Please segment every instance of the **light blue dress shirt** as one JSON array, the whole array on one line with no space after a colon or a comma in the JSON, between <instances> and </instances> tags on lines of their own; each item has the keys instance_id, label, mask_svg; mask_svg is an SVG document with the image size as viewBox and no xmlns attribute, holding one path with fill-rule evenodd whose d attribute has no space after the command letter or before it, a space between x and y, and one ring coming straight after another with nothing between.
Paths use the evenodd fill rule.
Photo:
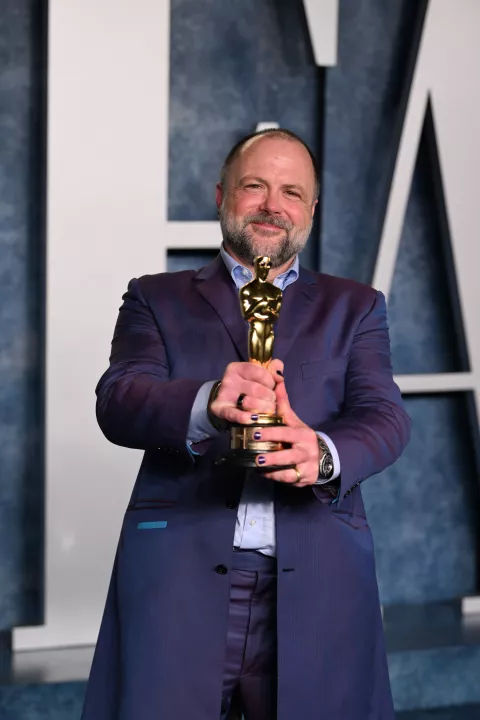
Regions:
<instances>
[{"instance_id":1,"label":"light blue dress shirt","mask_svg":"<svg viewBox=\"0 0 480 720\"><path fill-rule=\"evenodd\" d=\"M245 550L256 550L274 557L276 549L274 499L274 482L258 476L255 472L247 473L238 511L233 546ZM188 431L187 440L190 449L194 454L194 443L216 436L218 433L209 422L207 412L207 403L212 386L217 381L211 381L204 384L200 389L193 404ZM222 245L220 252L223 260L238 290L253 278L253 273L230 256ZM297 255L292 265L283 273L277 276L272 282L283 291L287 286L297 280L299 275L299 261ZM327 444L333 457L334 467L334 474L328 483L340 475L340 462L337 450L332 440L325 433L317 432Z\"/></svg>"}]
</instances>

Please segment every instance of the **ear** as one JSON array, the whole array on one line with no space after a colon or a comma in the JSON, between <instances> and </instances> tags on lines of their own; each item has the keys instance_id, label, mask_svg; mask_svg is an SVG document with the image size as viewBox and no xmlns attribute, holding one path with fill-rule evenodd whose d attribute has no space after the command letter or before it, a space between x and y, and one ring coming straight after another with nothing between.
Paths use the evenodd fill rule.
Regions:
<instances>
[{"instance_id":1,"label":"ear","mask_svg":"<svg viewBox=\"0 0 480 720\"><path fill-rule=\"evenodd\" d=\"M312 218L314 215L315 209L318 203L318 199L316 199L313 204L312 207Z\"/></svg>"},{"instance_id":2,"label":"ear","mask_svg":"<svg viewBox=\"0 0 480 720\"><path fill-rule=\"evenodd\" d=\"M217 183L216 188L216 200L217 210L218 208L219 210L223 200L224 194L223 187L222 189L221 183Z\"/></svg>"}]
</instances>

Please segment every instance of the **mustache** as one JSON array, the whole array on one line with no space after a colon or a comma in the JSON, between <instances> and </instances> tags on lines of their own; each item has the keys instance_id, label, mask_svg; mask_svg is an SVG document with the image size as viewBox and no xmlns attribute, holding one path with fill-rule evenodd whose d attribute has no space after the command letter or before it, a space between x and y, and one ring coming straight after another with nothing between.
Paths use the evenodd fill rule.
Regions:
<instances>
[{"instance_id":1,"label":"mustache","mask_svg":"<svg viewBox=\"0 0 480 720\"><path fill-rule=\"evenodd\" d=\"M243 223L245 228L248 223L267 223L289 232L292 228L292 224L285 220L265 212L261 212L253 215L245 216Z\"/></svg>"}]
</instances>

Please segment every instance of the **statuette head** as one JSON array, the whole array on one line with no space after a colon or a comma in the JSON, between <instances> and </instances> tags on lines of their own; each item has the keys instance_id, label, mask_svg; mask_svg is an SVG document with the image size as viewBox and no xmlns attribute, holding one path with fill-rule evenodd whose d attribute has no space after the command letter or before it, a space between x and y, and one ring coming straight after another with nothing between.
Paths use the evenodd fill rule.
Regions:
<instances>
[{"instance_id":1,"label":"statuette head","mask_svg":"<svg viewBox=\"0 0 480 720\"><path fill-rule=\"evenodd\" d=\"M267 256L257 256L254 261L255 274L257 278L262 280L266 280L269 272L271 268L271 259Z\"/></svg>"}]
</instances>

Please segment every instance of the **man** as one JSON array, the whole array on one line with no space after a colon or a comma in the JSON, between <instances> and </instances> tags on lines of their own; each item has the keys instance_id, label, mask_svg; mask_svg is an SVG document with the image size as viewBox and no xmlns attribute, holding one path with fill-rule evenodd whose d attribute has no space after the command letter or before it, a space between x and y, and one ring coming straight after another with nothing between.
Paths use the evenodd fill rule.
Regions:
<instances>
[{"instance_id":1,"label":"man","mask_svg":"<svg viewBox=\"0 0 480 720\"><path fill-rule=\"evenodd\" d=\"M110 366L98 385L97 417L106 438L119 445L146 450L124 521L85 704L83 720L214 720L243 712L246 720L393 720L371 536L362 501L360 483L396 460L408 441L410 424L392 376L384 296L359 283L310 272L299 266L298 254L307 241L318 196L318 180L311 152L297 136L285 130L270 130L243 139L228 155L216 193L224 244L217 259L202 270L147 276L129 283L113 338ZM274 359L268 368L248 362L248 325L241 315L238 290L251 279L255 256L271 257L270 281L283 291L282 311L275 328ZM258 471L234 471L214 462L229 449L228 423L254 423L258 412L272 412L276 407L286 426L263 428L260 439L289 443L292 447L258 456Z\"/></svg>"}]
</instances>

